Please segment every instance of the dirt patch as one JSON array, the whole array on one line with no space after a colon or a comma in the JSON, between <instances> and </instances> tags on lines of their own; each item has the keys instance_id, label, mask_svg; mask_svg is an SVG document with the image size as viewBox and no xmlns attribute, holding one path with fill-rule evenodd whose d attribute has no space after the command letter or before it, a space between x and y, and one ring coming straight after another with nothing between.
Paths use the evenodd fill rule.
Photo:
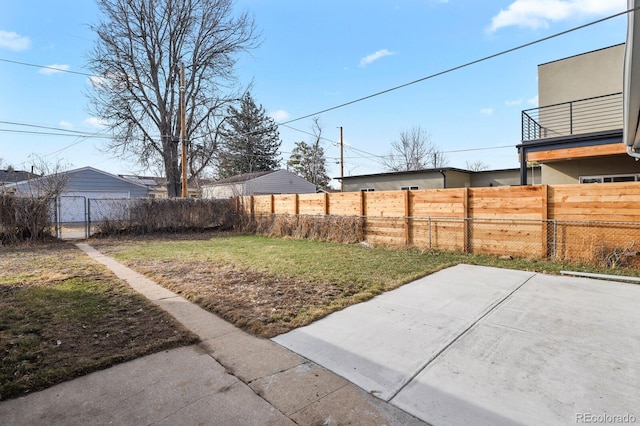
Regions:
<instances>
[{"instance_id":1,"label":"dirt patch","mask_svg":"<svg viewBox=\"0 0 640 426\"><path fill-rule=\"evenodd\" d=\"M292 278L259 273L241 269L233 265L221 265L200 261L182 261L178 264L168 260L138 260L125 262L131 267L186 298L217 314L226 320L251 333L265 337L272 337L310 322L318 317L314 311L317 307L328 306L334 301L357 292L356 286L347 289L331 283L310 283Z\"/></svg>"}]
</instances>

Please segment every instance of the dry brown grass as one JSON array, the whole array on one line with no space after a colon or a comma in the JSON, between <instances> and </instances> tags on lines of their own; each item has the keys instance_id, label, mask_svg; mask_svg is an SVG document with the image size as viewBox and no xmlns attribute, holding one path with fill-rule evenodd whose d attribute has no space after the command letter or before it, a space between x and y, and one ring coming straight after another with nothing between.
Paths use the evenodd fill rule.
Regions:
<instances>
[{"instance_id":1,"label":"dry brown grass","mask_svg":"<svg viewBox=\"0 0 640 426\"><path fill-rule=\"evenodd\" d=\"M151 353L197 342L197 337L185 329L170 316L138 294L102 266L93 261L72 245L63 243L52 243L45 245L0 248L0 400L18 396L121 362Z\"/></svg>"}]
</instances>

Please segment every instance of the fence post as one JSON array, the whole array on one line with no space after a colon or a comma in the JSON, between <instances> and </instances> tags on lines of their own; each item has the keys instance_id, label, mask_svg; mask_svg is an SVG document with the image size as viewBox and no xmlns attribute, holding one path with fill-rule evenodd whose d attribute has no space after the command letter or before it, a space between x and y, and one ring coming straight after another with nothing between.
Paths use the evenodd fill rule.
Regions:
<instances>
[{"instance_id":1,"label":"fence post","mask_svg":"<svg viewBox=\"0 0 640 426\"><path fill-rule=\"evenodd\" d=\"M367 221L366 216L366 193L363 191L361 191L359 201L360 199L360 217L362 221L362 235L363 241L366 241L366 225Z\"/></svg>"},{"instance_id":2,"label":"fence post","mask_svg":"<svg viewBox=\"0 0 640 426\"><path fill-rule=\"evenodd\" d=\"M295 193L297 194L294 194L294 213L297 217L299 214L299 194Z\"/></svg>"},{"instance_id":3,"label":"fence post","mask_svg":"<svg viewBox=\"0 0 640 426\"><path fill-rule=\"evenodd\" d=\"M87 217L85 231L86 238L90 238L91 222L91 199L87 197Z\"/></svg>"},{"instance_id":4,"label":"fence post","mask_svg":"<svg viewBox=\"0 0 640 426\"><path fill-rule=\"evenodd\" d=\"M432 247L432 222L431 217L428 217L428 244L430 250Z\"/></svg>"},{"instance_id":5,"label":"fence post","mask_svg":"<svg viewBox=\"0 0 640 426\"><path fill-rule=\"evenodd\" d=\"M541 196L542 200L541 210L542 230L542 258L549 258L549 246L548 223L548 185L542 185L541 188L542 192Z\"/></svg>"},{"instance_id":6,"label":"fence post","mask_svg":"<svg viewBox=\"0 0 640 426\"><path fill-rule=\"evenodd\" d=\"M324 213L325 215L329 215L330 211L330 197L329 193L324 193Z\"/></svg>"},{"instance_id":7,"label":"fence post","mask_svg":"<svg viewBox=\"0 0 640 426\"><path fill-rule=\"evenodd\" d=\"M469 211L468 207L469 203L469 188L465 187L463 190L463 234L463 251L466 253L471 253L472 249L471 244L470 228L469 217Z\"/></svg>"},{"instance_id":8,"label":"fence post","mask_svg":"<svg viewBox=\"0 0 640 426\"><path fill-rule=\"evenodd\" d=\"M411 243L411 204L410 190L404 190L404 205L405 227L405 245L410 247Z\"/></svg>"},{"instance_id":9,"label":"fence post","mask_svg":"<svg viewBox=\"0 0 640 426\"><path fill-rule=\"evenodd\" d=\"M275 212L275 197L272 193L270 196L270 213L273 215Z\"/></svg>"},{"instance_id":10,"label":"fence post","mask_svg":"<svg viewBox=\"0 0 640 426\"><path fill-rule=\"evenodd\" d=\"M554 219L553 222L553 253L554 259L557 259L557 219Z\"/></svg>"}]
</instances>

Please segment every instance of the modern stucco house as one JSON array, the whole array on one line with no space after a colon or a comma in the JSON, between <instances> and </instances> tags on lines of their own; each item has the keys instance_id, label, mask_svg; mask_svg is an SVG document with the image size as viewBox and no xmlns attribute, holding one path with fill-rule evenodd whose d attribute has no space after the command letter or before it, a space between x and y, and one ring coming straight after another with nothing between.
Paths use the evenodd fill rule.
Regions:
<instances>
[{"instance_id":1,"label":"modern stucco house","mask_svg":"<svg viewBox=\"0 0 640 426\"><path fill-rule=\"evenodd\" d=\"M539 107L522 111L522 143L518 145L521 167L521 184L531 184L525 171L529 163L540 164L543 184L599 183L633 181L640 180L640 163L626 154L626 146L622 143L623 131L623 77L625 44L613 46L539 65L538 70L538 87Z\"/></svg>"},{"instance_id":2,"label":"modern stucco house","mask_svg":"<svg viewBox=\"0 0 640 426\"><path fill-rule=\"evenodd\" d=\"M341 177L335 179L342 180L343 192L370 191L411 190L474 187L511 186L520 184L520 169L489 170L476 172L467 170L449 167L399 172L392 172ZM529 180L540 184L540 174L538 166L527 170Z\"/></svg>"},{"instance_id":3,"label":"modern stucco house","mask_svg":"<svg viewBox=\"0 0 640 426\"><path fill-rule=\"evenodd\" d=\"M291 172L284 170L277 170L243 174L220 180L212 184L202 186L202 198L209 198L218 199L231 198L237 196L262 195L269 194L287 194L316 193L316 185Z\"/></svg>"}]
</instances>

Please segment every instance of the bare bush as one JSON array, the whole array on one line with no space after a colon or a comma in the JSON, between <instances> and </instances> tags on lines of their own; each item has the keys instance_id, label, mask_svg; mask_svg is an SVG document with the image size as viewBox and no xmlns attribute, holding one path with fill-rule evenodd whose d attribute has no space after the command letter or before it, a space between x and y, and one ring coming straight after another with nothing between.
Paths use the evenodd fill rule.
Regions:
<instances>
[{"instance_id":1,"label":"bare bush","mask_svg":"<svg viewBox=\"0 0 640 426\"><path fill-rule=\"evenodd\" d=\"M5 244L14 244L19 242L41 240L47 239L52 237L51 229L50 200L41 198L17 197L12 195L0 194L0 243Z\"/></svg>"},{"instance_id":2,"label":"bare bush","mask_svg":"<svg viewBox=\"0 0 640 426\"><path fill-rule=\"evenodd\" d=\"M636 242L632 242L629 247L618 247L605 244L607 243L602 243L595 249L595 259L599 265L609 268L624 268L628 267L633 259L638 254L633 249Z\"/></svg>"},{"instance_id":3,"label":"bare bush","mask_svg":"<svg viewBox=\"0 0 640 426\"><path fill-rule=\"evenodd\" d=\"M243 231L257 234L278 237L287 237L344 243L357 243L363 241L364 237L362 218L354 216L310 215L258 215L253 220L247 221Z\"/></svg>"},{"instance_id":4,"label":"bare bush","mask_svg":"<svg viewBox=\"0 0 640 426\"><path fill-rule=\"evenodd\" d=\"M132 234L137 235L161 232L180 232L213 230L211 229L227 230L235 228L237 217L235 202L231 200L177 199L133 199L129 200L91 200L100 203L95 206L102 205L102 211L106 210L105 203L110 202L109 213L95 223L96 235L105 235ZM92 207L92 212L99 209Z\"/></svg>"}]
</instances>

